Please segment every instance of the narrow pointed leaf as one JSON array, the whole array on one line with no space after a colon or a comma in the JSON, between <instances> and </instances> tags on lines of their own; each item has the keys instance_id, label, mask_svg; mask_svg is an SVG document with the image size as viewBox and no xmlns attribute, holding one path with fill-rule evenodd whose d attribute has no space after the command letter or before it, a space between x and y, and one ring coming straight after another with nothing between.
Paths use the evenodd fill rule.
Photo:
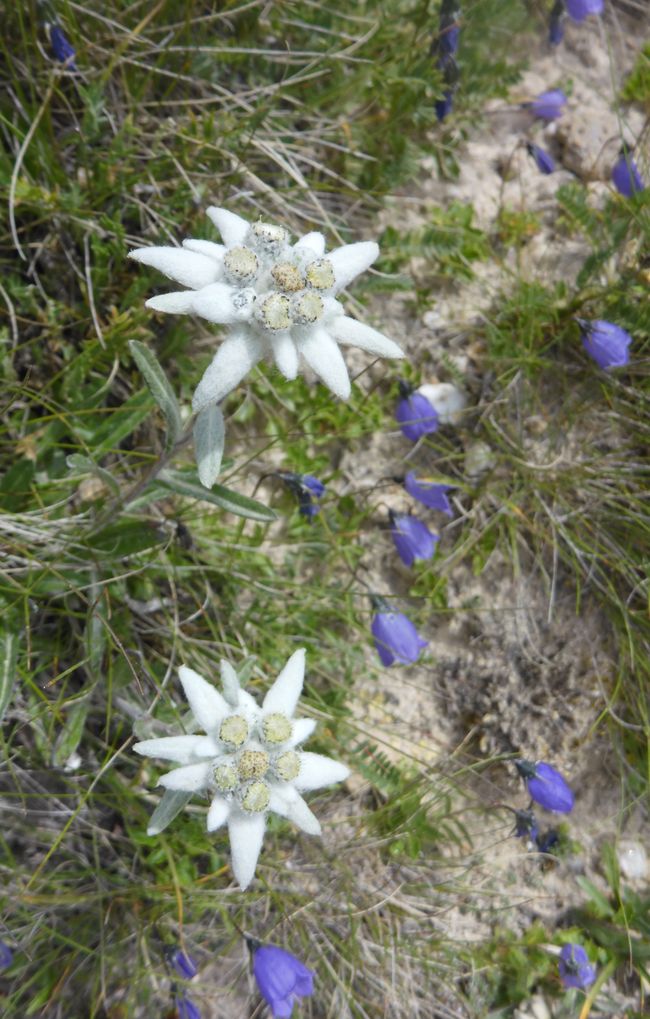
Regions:
<instances>
[{"instance_id":1,"label":"narrow pointed leaf","mask_svg":"<svg viewBox=\"0 0 650 1019\"><path fill-rule=\"evenodd\" d=\"M62 728L58 734L52 754L52 765L57 766L63 766L70 756L75 752L81 741L90 704L88 697L73 704L67 709L67 716Z\"/></svg>"},{"instance_id":2,"label":"narrow pointed leaf","mask_svg":"<svg viewBox=\"0 0 650 1019\"><path fill-rule=\"evenodd\" d=\"M153 396L164 415L167 426L167 440L168 446L173 446L179 439L182 432L182 425L179 406L174 393L168 380L156 357L150 349L139 341L131 340L129 345L132 355L148 386Z\"/></svg>"},{"instance_id":3,"label":"narrow pointed leaf","mask_svg":"<svg viewBox=\"0 0 650 1019\"><path fill-rule=\"evenodd\" d=\"M16 679L17 654L18 646L18 637L14 632L4 631L0 636L0 720L2 719L11 700Z\"/></svg>"},{"instance_id":4,"label":"narrow pointed leaf","mask_svg":"<svg viewBox=\"0 0 650 1019\"><path fill-rule=\"evenodd\" d=\"M269 522L277 519L278 515L270 508L248 497L232 491L221 485L215 485L209 490L187 481L182 477L170 471L161 473L158 480L167 488L182 495L216 505L225 510L239 516L264 522Z\"/></svg>"},{"instance_id":5,"label":"narrow pointed leaf","mask_svg":"<svg viewBox=\"0 0 650 1019\"><path fill-rule=\"evenodd\" d=\"M217 404L208 404L198 413L194 427L194 439L195 453L200 483L210 490L219 475L225 443L225 427L223 415L220 408Z\"/></svg>"},{"instance_id":6,"label":"narrow pointed leaf","mask_svg":"<svg viewBox=\"0 0 650 1019\"><path fill-rule=\"evenodd\" d=\"M172 790L165 790L161 799L158 805L155 809L150 819L147 829L147 834L151 836L161 833L175 818L190 800L193 794L188 792Z\"/></svg>"}]
</instances>

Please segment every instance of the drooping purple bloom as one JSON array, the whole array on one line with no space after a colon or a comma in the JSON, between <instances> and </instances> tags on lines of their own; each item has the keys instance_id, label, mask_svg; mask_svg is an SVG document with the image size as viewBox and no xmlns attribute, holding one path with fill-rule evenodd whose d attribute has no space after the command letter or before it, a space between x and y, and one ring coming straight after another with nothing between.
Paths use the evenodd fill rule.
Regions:
<instances>
[{"instance_id":1,"label":"drooping purple bloom","mask_svg":"<svg viewBox=\"0 0 650 1019\"><path fill-rule=\"evenodd\" d=\"M537 848L540 853L550 853L553 848L559 844L560 836L556 829L551 828L536 836L535 839Z\"/></svg>"},{"instance_id":2,"label":"drooping purple bloom","mask_svg":"<svg viewBox=\"0 0 650 1019\"><path fill-rule=\"evenodd\" d=\"M565 11L564 4L564 0L556 0L551 12L549 22L549 45L556 46L560 44L564 36L564 15Z\"/></svg>"},{"instance_id":3,"label":"drooping purple bloom","mask_svg":"<svg viewBox=\"0 0 650 1019\"><path fill-rule=\"evenodd\" d=\"M581 329L583 345L587 353L601 368L605 370L626 365L630 359L628 350L633 338L621 327L603 320L592 320L576 319Z\"/></svg>"},{"instance_id":4,"label":"drooping purple bloom","mask_svg":"<svg viewBox=\"0 0 650 1019\"><path fill-rule=\"evenodd\" d=\"M77 69L74 59L76 52L74 48L68 40L60 26L56 25L51 25L49 31L51 48L55 59L64 64L71 70L77 71Z\"/></svg>"},{"instance_id":5,"label":"drooping purple bloom","mask_svg":"<svg viewBox=\"0 0 650 1019\"><path fill-rule=\"evenodd\" d=\"M196 964L193 958L179 948L170 948L167 954L170 966L175 970L179 977L189 980L196 976L198 969Z\"/></svg>"},{"instance_id":6,"label":"drooping purple bloom","mask_svg":"<svg viewBox=\"0 0 650 1019\"><path fill-rule=\"evenodd\" d=\"M454 56L457 52L459 43L460 29L459 23L460 15L460 9L456 0L443 0L440 12L438 33L431 46L430 53L439 57Z\"/></svg>"},{"instance_id":7,"label":"drooping purple bloom","mask_svg":"<svg viewBox=\"0 0 650 1019\"><path fill-rule=\"evenodd\" d=\"M277 472L277 476L283 481L298 500L300 514L309 518L316 516L320 511L320 506L315 502L325 494L326 487L317 477L307 474L301 474L283 470Z\"/></svg>"},{"instance_id":8,"label":"drooping purple bloom","mask_svg":"<svg viewBox=\"0 0 650 1019\"><path fill-rule=\"evenodd\" d=\"M561 774L557 770L547 763L518 760L515 764L520 775L525 780L530 797L543 808L558 813L569 813L574 807L574 796L572 791Z\"/></svg>"},{"instance_id":9,"label":"drooping purple bloom","mask_svg":"<svg viewBox=\"0 0 650 1019\"><path fill-rule=\"evenodd\" d=\"M391 511L389 515L391 526L391 535L397 551L402 561L408 566L412 566L415 560L427 560L433 557L439 537L431 532L424 522L411 515L405 514L396 514Z\"/></svg>"},{"instance_id":10,"label":"drooping purple bloom","mask_svg":"<svg viewBox=\"0 0 650 1019\"><path fill-rule=\"evenodd\" d=\"M452 109L454 93L457 87L460 75L459 69L452 52L441 52L437 61L437 66L441 73L443 86L444 86L442 99L435 101L435 107L436 115L439 122L443 121Z\"/></svg>"},{"instance_id":11,"label":"drooping purple bloom","mask_svg":"<svg viewBox=\"0 0 650 1019\"><path fill-rule=\"evenodd\" d=\"M411 470L404 480L404 487L408 494L417 499L429 508L438 510L451 517L453 512L446 493L453 487L445 484L429 482L420 482L415 478L415 473Z\"/></svg>"},{"instance_id":12,"label":"drooping purple bloom","mask_svg":"<svg viewBox=\"0 0 650 1019\"><path fill-rule=\"evenodd\" d=\"M564 106L567 102L567 98L563 91L559 89L553 89L540 94L535 100L521 104L524 108L529 109L533 116L547 121L551 121L557 119L562 115Z\"/></svg>"},{"instance_id":13,"label":"drooping purple bloom","mask_svg":"<svg viewBox=\"0 0 650 1019\"><path fill-rule=\"evenodd\" d=\"M413 623L403 613L392 611L389 606L380 599L375 599L375 603L380 609L373 618L371 628L376 649L383 665L387 667L391 665L396 661L405 664L414 663L419 657L421 650L428 644L419 635Z\"/></svg>"},{"instance_id":14,"label":"drooping purple bloom","mask_svg":"<svg viewBox=\"0 0 650 1019\"><path fill-rule=\"evenodd\" d=\"M289 1019L293 1010L293 1004L297 998L313 995L313 986L314 972L309 969L294 955L276 945L261 945L253 950L253 971L261 994L271 1009L274 1019Z\"/></svg>"},{"instance_id":15,"label":"drooping purple bloom","mask_svg":"<svg viewBox=\"0 0 650 1019\"><path fill-rule=\"evenodd\" d=\"M532 811L526 810L517 810L515 813L515 826L514 835L518 838L526 838L535 841L539 831L536 819Z\"/></svg>"},{"instance_id":16,"label":"drooping purple bloom","mask_svg":"<svg viewBox=\"0 0 650 1019\"><path fill-rule=\"evenodd\" d=\"M644 190L644 184L637 165L630 154L624 150L620 155L612 170L612 180L619 193L625 197L630 198L635 194Z\"/></svg>"},{"instance_id":17,"label":"drooping purple bloom","mask_svg":"<svg viewBox=\"0 0 650 1019\"><path fill-rule=\"evenodd\" d=\"M7 969L12 964L13 958L13 950L5 943L0 940L0 971Z\"/></svg>"},{"instance_id":18,"label":"drooping purple bloom","mask_svg":"<svg viewBox=\"0 0 650 1019\"><path fill-rule=\"evenodd\" d=\"M586 951L581 945L571 943L563 946L559 960L559 972L561 980L565 986L584 990L593 984L596 978L596 969L589 961Z\"/></svg>"},{"instance_id":19,"label":"drooping purple bloom","mask_svg":"<svg viewBox=\"0 0 650 1019\"><path fill-rule=\"evenodd\" d=\"M404 382L400 382L400 394L402 398L396 408L395 417L404 436L414 442L419 440L423 436L434 432L438 429L439 419L438 414L426 397Z\"/></svg>"},{"instance_id":20,"label":"drooping purple bloom","mask_svg":"<svg viewBox=\"0 0 650 1019\"><path fill-rule=\"evenodd\" d=\"M582 22L587 17L591 15L599 15L603 13L604 7L604 0L565 0L567 12L572 19L577 22Z\"/></svg>"},{"instance_id":21,"label":"drooping purple bloom","mask_svg":"<svg viewBox=\"0 0 650 1019\"><path fill-rule=\"evenodd\" d=\"M178 1019L201 1019L201 1014L197 1005L183 992L176 992L174 1002Z\"/></svg>"},{"instance_id":22,"label":"drooping purple bloom","mask_svg":"<svg viewBox=\"0 0 650 1019\"><path fill-rule=\"evenodd\" d=\"M534 160L540 172L546 175L552 174L556 168L555 163L550 154L532 142L527 142L526 147L528 152Z\"/></svg>"},{"instance_id":23,"label":"drooping purple bloom","mask_svg":"<svg viewBox=\"0 0 650 1019\"><path fill-rule=\"evenodd\" d=\"M452 110L453 104L453 90L449 89L444 91L442 99L436 100L434 104L437 120L442 123Z\"/></svg>"}]
</instances>

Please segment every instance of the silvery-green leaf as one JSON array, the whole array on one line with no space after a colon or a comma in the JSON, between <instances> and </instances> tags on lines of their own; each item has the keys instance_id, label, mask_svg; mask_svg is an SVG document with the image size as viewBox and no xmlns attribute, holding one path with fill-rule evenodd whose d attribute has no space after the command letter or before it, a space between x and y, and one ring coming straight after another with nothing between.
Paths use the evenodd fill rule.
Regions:
<instances>
[{"instance_id":1,"label":"silvery-green leaf","mask_svg":"<svg viewBox=\"0 0 650 1019\"><path fill-rule=\"evenodd\" d=\"M232 491L220 485L216 485L208 490L185 480L182 476L172 471L164 471L159 475L158 483L162 483L165 487L182 495L216 505L234 514L251 519L265 522L269 522L277 519L277 514L270 508L248 497Z\"/></svg>"},{"instance_id":2,"label":"silvery-green leaf","mask_svg":"<svg viewBox=\"0 0 650 1019\"><path fill-rule=\"evenodd\" d=\"M151 836L159 834L170 824L186 805L192 797L192 793L175 790L165 790L159 803L152 815L147 830L147 834Z\"/></svg>"},{"instance_id":3,"label":"silvery-green leaf","mask_svg":"<svg viewBox=\"0 0 650 1019\"><path fill-rule=\"evenodd\" d=\"M225 443L225 426L222 412L218 404L208 404L198 413L194 426L194 439L195 453L200 483L210 490L219 475Z\"/></svg>"},{"instance_id":4,"label":"silvery-green leaf","mask_svg":"<svg viewBox=\"0 0 650 1019\"><path fill-rule=\"evenodd\" d=\"M174 445L180 437L182 430L180 411L175 395L163 370L152 351L139 341L131 340L129 346L134 359L144 378L153 396L163 413L167 424L167 437L169 446Z\"/></svg>"},{"instance_id":5,"label":"silvery-green leaf","mask_svg":"<svg viewBox=\"0 0 650 1019\"><path fill-rule=\"evenodd\" d=\"M120 490L119 485L110 472L99 466L89 457L79 454L71 454L66 459L67 466L72 470L91 474L98 478L114 495L120 495Z\"/></svg>"},{"instance_id":6,"label":"silvery-green leaf","mask_svg":"<svg viewBox=\"0 0 650 1019\"><path fill-rule=\"evenodd\" d=\"M70 756L77 748L82 738L89 707L89 699L85 698L74 703L67 709L67 717L57 737L52 753L52 765L57 766L63 766Z\"/></svg>"},{"instance_id":7,"label":"silvery-green leaf","mask_svg":"<svg viewBox=\"0 0 650 1019\"><path fill-rule=\"evenodd\" d=\"M13 632L5 631L0 634L0 720L2 719L11 700L16 679L17 654L18 646L18 636Z\"/></svg>"}]
</instances>

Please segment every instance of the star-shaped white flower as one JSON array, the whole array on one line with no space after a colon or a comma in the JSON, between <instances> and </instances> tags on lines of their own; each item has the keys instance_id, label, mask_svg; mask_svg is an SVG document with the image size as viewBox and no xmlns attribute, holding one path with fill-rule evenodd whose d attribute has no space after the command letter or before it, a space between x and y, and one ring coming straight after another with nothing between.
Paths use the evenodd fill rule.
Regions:
<instances>
[{"instance_id":1,"label":"star-shaped white flower","mask_svg":"<svg viewBox=\"0 0 650 1019\"><path fill-rule=\"evenodd\" d=\"M128 256L159 270L188 289L150 298L146 306L161 312L198 315L211 322L232 327L194 393L193 404L195 412L220 401L237 386L259 360L270 354L281 373L288 379L297 378L300 356L335 394L345 400L350 396L350 378L338 344L356 346L379 357L398 358L405 356L398 345L378 331L347 316L335 296L374 262L380 252L375 242L362 242L341 246L326 254L324 235L314 231L303 236L292 246L285 228L262 222L251 223L223 208L211 207L206 212L221 234L224 245L204 240L186 239L181 247L151 247L132 250Z\"/></svg>"},{"instance_id":2,"label":"star-shaped white flower","mask_svg":"<svg viewBox=\"0 0 650 1019\"><path fill-rule=\"evenodd\" d=\"M315 720L293 717L303 685L306 652L302 648L292 655L259 706L251 695L241 689L236 673L229 663L221 661L223 694L190 668L180 667L179 676L196 722L206 735L184 735L147 740L134 744L134 750L143 756L161 758L181 765L160 778L159 784L168 790L190 793L204 793L212 798L207 817L207 830L211 832L228 823L233 872L242 889L246 888L253 878L265 830L267 812L272 811L292 821L306 833L316 835L321 833L320 824L300 794L342 781L349 775L348 767L327 757L297 749L314 731Z\"/></svg>"}]
</instances>

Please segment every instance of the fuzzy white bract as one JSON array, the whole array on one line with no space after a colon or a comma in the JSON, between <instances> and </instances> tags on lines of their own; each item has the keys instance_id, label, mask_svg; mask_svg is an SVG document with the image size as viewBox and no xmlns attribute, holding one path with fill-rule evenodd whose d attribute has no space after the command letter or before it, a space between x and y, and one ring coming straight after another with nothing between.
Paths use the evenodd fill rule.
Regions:
<instances>
[{"instance_id":1,"label":"fuzzy white bract","mask_svg":"<svg viewBox=\"0 0 650 1019\"><path fill-rule=\"evenodd\" d=\"M128 256L158 270L189 289L157 296L146 301L148 307L165 313L194 314L231 329L196 389L193 400L194 412L221 400L238 385L258 361L269 355L287 380L297 378L300 357L339 398L348 399L351 390L348 372L338 344L353 345L379 357L398 358L405 356L398 345L378 331L346 315L336 296L373 263L380 252L375 242L362 242L341 246L326 254L323 234L310 232L291 245L285 228L260 221L250 224L239 216L222 208L211 207L206 212L221 234L224 244L192 239L183 240L183 247L153 247L134 249Z\"/></svg>"},{"instance_id":2,"label":"fuzzy white bract","mask_svg":"<svg viewBox=\"0 0 650 1019\"><path fill-rule=\"evenodd\" d=\"M168 790L206 794L212 799L207 816L207 830L211 832L228 823L233 872L242 889L246 888L253 878L265 831L267 813L272 811L292 821L307 834L321 834L320 824L300 794L342 781L350 774L345 765L321 755L302 751L298 748L312 733L316 723L310 719L293 718L304 680L305 650L301 649L293 654L267 693L260 707L251 695L241 688L236 673L229 663L221 661L222 693L191 669L181 666L179 676L196 722L206 735L183 735L142 741L134 745L134 750L144 756L164 759L181 765L162 777L158 783Z\"/></svg>"}]
</instances>

